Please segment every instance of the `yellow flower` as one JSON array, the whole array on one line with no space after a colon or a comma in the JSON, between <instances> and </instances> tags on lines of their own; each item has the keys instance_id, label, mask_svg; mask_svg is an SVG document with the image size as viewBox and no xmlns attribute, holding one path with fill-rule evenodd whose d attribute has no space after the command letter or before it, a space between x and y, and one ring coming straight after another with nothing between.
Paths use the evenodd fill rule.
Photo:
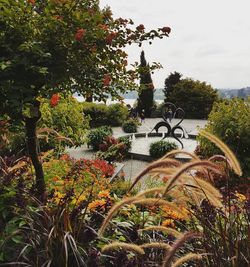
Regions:
<instances>
[{"instance_id":1,"label":"yellow flower","mask_svg":"<svg viewBox=\"0 0 250 267\"><path fill-rule=\"evenodd\" d=\"M162 226L166 227L170 227L175 228L174 220L172 219L167 219L162 222Z\"/></svg>"},{"instance_id":2,"label":"yellow flower","mask_svg":"<svg viewBox=\"0 0 250 267\"><path fill-rule=\"evenodd\" d=\"M89 209L94 211L95 210L98 208L104 208L102 207L106 204L106 200L102 199L100 200L96 200L92 201L89 205Z\"/></svg>"},{"instance_id":3,"label":"yellow flower","mask_svg":"<svg viewBox=\"0 0 250 267\"><path fill-rule=\"evenodd\" d=\"M71 204L76 205L80 204L82 201L86 200L86 196L85 195L81 195L78 197L74 198L71 202Z\"/></svg>"},{"instance_id":4,"label":"yellow flower","mask_svg":"<svg viewBox=\"0 0 250 267\"><path fill-rule=\"evenodd\" d=\"M57 191L54 193L54 202L57 204L59 204L60 200L65 196L63 194Z\"/></svg>"},{"instance_id":5,"label":"yellow flower","mask_svg":"<svg viewBox=\"0 0 250 267\"><path fill-rule=\"evenodd\" d=\"M110 198L110 195L109 190L103 190L99 192L98 195L99 198Z\"/></svg>"},{"instance_id":6,"label":"yellow flower","mask_svg":"<svg viewBox=\"0 0 250 267\"><path fill-rule=\"evenodd\" d=\"M235 196L238 198L239 202L245 202L246 200L246 196L237 192L236 192Z\"/></svg>"}]
</instances>

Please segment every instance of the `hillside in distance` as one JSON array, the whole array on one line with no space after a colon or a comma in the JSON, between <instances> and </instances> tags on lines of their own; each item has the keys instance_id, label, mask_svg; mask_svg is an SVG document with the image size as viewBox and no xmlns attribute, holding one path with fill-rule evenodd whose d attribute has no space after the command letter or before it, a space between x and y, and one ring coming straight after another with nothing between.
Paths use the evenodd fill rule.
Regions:
<instances>
[{"instance_id":1,"label":"hillside in distance","mask_svg":"<svg viewBox=\"0 0 250 267\"><path fill-rule=\"evenodd\" d=\"M250 96L250 87L244 87L246 88L236 89L217 89L218 93L220 97L229 99L235 97L244 98L248 98L246 97ZM162 88L157 88L159 89L155 89L154 95L154 99L157 100L164 100L165 97ZM126 99L137 99L138 97L138 93L135 91L131 91L121 95Z\"/></svg>"}]
</instances>

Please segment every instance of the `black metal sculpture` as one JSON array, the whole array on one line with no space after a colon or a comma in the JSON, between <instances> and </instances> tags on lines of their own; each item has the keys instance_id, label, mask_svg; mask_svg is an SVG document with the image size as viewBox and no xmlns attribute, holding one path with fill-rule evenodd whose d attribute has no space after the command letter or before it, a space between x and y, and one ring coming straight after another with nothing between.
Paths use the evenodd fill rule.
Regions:
<instances>
[{"instance_id":1,"label":"black metal sculpture","mask_svg":"<svg viewBox=\"0 0 250 267\"><path fill-rule=\"evenodd\" d=\"M158 133L159 128L163 127L167 127L167 132L165 132L163 137L162 140L168 137L172 137L176 139L181 145L182 149L184 147L183 144L175 132L177 130L181 130L182 132L181 138L182 137L186 137L188 136L186 132L182 126L180 126L181 123L184 119L185 113L183 109L178 107L178 109L173 103L169 102L166 102L163 107L162 110L162 115L163 121L158 122L154 127L151 132L155 130ZM180 120L180 121L172 127L171 126L170 124L173 118L177 118L177 116Z\"/></svg>"}]
</instances>

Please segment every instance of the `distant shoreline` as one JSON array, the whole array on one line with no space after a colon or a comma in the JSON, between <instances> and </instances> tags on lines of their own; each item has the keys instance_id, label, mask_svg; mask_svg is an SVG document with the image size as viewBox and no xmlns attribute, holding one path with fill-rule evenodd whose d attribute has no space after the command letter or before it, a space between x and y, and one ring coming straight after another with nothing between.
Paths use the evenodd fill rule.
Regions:
<instances>
[{"instance_id":1,"label":"distant shoreline","mask_svg":"<svg viewBox=\"0 0 250 267\"><path fill-rule=\"evenodd\" d=\"M127 105L133 106L137 100L138 99L123 99L123 102ZM107 102L105 104L108 105L118 103L122 102L120 101L114 100L112 101L111 99L107 99ZM84 102L84 98L82 97L76 96L75 98L80 102ZM160 104L164 102L164 100L157 99L153 100L158 104ZM92 101L95 103L100 103L104 104L104 102L102 101L100 102L96 101Z\"/></svg>"}]
</instances>

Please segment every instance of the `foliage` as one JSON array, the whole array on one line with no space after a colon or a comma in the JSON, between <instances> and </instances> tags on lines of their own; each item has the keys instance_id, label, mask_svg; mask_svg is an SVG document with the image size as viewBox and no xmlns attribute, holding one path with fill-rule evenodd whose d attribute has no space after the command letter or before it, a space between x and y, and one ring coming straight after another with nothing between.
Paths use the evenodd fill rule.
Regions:
<instances>
[{"instance_id":1,"label":"foliage","mask_svg":"<svg viewBox=\"0 0 250 267\"><path fill-rule=\"evenodd\" d=\"M187 79L182 79L173 85L171 85L171 89L168 93L168 97L166 100L173 103L178 107L184 109L185 113L185 117L189 118L202 119L206 119L212 108L214 102L218 100L218 96L216 91L209 85L204 82L192 80L193 79L185 78Z\"/></svg>"},{"instance_id":2,"label":"foliage","mask_svg":"<svg viewBox=\"0 0 250 267\"><path fill-rule=\"evenodd\" d=\"M117 139L111 136L107 136L102 144L99 145L99 150L100 150L96 155L96 157L103 159L104 159L110 162L115 161L120 161L124 159L128 154L128 153L131 148L131 140L127 137L121 137Z\"/></svg>"},{"instance_id":3,"label":"foliage","mask_svg":"<svg viewBox=\"0 0 250 267\"><path fill-rule=\"evenodd\" d=\"M117 103L118 104L112 104L108 106L108 110L107 114L108 120L108 125L114 126L118 126L122 125L123 122L127 119L128 115L128 109L125 105Z\"/></svg>"},{"instance_id":4,"label":"foliage","mask_svg":"<svg viewBox=\"0 0 250 267\"><path fill-rule=\"evenodd\" d=\"M152 38L168 36L169 32L164 32L163 30L146 32L145 29L128 29L134 22L121 18L113 20L110 8L100 9L96 0L84 1L80 3L72 1L66 4L55 1L38 1L34 2L9 0L1 3L1 23L3 31L0 39L1 53L1 99L5 99L1 104L1 109L13 116L20 118L24 104L30 103L38 97L50 95L54 92L76 91L81 92L84 96L91 94L96 98L103 99L107 98L109 92L114 96L119 96L118 91L123 90L131 86L131 76L135 72L127 72L125 59L127 55L122 49L128 43L138 43ZM12 90L12 94L8 94L9 90ZM74 83L74 88L70 87Z\"/></svg>"},{"instance_id":5,"label":"foliage","mask_svg":"<svg viewBox=\"0 0 250 267\"><path fill-rule=\"evenodd\" d=\"M97 127L105 125L114 126L120 126L127 117L128 115L128 111L127 107L123 105L118 103L116 104L112 104L108 106L104 104L87 102L83 102L85 103L82 103L83 107L83 111L85 115L89 115L90 119L90 126L93 127Z\"/></svg>"},{"instance_id":6,"label":"foliage","mask_svg":"<svg viewBox=\"0 0 250 267\"><path fill-rule=\"evenodd\" d=\"M128 225L123 241L120 238L118 230L116 238L103 247L102 251L121 261L121 258L131 263L131 251L133 251L133 264L143 263L146 267L153 263L165 266L177 266L191 260L200 260L202 266L248 266L250 257L248 230L250 225L249 216L249 197L230 191L229 168L236 172L239 165L233 152L227 153L228 147L215 138L211 138L217 146L221 147L227 158L217 157L218 162L214 163L216 155L210 160L201 160L194 155L192 161L184 164L170 158L176 154L184 152L181 150L149 165L145 170L134 178L130 191L139 183L146 174L153 175L155 179L161 179L165 184L144 191L140 191L134 196L125 198L113 206L108 213L99 231L100 236L107 236L121 225L121 220ZM213 186L213 182L218 174L226 176L228 186L220 192ZM227 160L228 164L225 169L221 169L219 160ZM135 218L135 210L143 212ZM127 256L122 258L121 249ZM197 242L189 240L200 238ZM165 220L162 218L165 211ZM116 242L119 240L124 242Z\"/></svg>"},{"instance_id":7,"label":"foliage","mask_svg":"<svg viewBox=\"0 0 250 267\"><path fill-rule=\"evenodd\" d=\"M48 101L44 99L41 105L41 119L39 120L38 127L43 128L49 128L55 130L58 134L71 140L72 142L61 140L53 140L53 138L47 138L47 145L44 141L43 145L50 149L59 146L63 147L68 146L79 146L83 144L85 140L86 131L89 127L88 118L83 115L82 108L80 104L74 98L70 97L65 97L67 98L60 97L59 103L54 107Z\"/></svg>"},{"instance_id":8,"label":"foliage","mask_svg":"<svg viewBox=\"0 0 250 267\"><path fill-rule=\"evenodd\" d=\"M232 149L239 159L241 163L243 171L243 176L245 177L249 176L250 172L250 122L249 118L250 110L250 99L244 101L240 99L234 98L234 99L221 102L217 103L213 108L212 112L210 113L207 125L205 128L208 131L216 135L228 145ZM216 153L219 153L218 149L211 143L204 138L199 137L201 153L202 155L207 157L211 156ZM235 182L239 181L238 177Z\"/></svg>"},{"instance_id":9,"label":"foliage","mask_svg":"<svg viewBox=\"0 0 250 267\"><path fill-rule=\"evenodd\" d=\"M108 111L108 106L104 104L95 103L91 102L82 102L83 112L85 116L89 116L91 129L92 128L95 127L103 126L104 125L108 125L108 119L107 115Z\"/></svg>"},{"instance_id":10,"label":"foliage","mask_svg":"<svg viewBox=\"0 0 250 267\"><path fill-rule=\"evenodd\" d=\"M175 143L163 140L159 140L161 141L157 141L150 144L150 147L149 152L151 157L155 158L159 158L163 157L166 153L170 151L178 148L178 147Z\"/></svg>"},{"instance_id":11,"label":"foliage","mask_svg":"<svg viewBox=\"0 0 250 267\"><path fill-rule=\"evenodd\" d=\"M144 51L141 52L140 61L140 91L138 97L138 111L140 115L144 109L144 112L146 117L150 117L153 106L154 91L154 87L150 72L150 68L146 61Z\"/></svg>"},{"instance_id":12,"label":"foliage","mask_svg":"<svg viewBox=\"0 0 250 267\"><path fill-rule=\"evenodd\" d=\"M169 99L169 97L173 91L173 89L174 85L175 85L179 82L180 82L182 76L183 75L177 72L173 72L175 73L170 73L169 76L165 79L164 92L166 102L172 102Z\"/></svg>"},{"instance_id":13,"label":"foliage","mask_svg":"<svg viewBox=\"0 0 250 267\"><path fill-rule=\"evenodd\" d=\"M110 127L106 126L101 126L101 127L94 129L90 130L90 131L87 137L88 141L88 145L91 145L94 150L97 151L99 149L99 145L103 143L104 139L108 136L112 135L112 129Z\"/></svg>"},{"instance_id":14,"label":"foliage","mask_svg":"<svg viewBox=\"0 0 250 267\"><path fill-rule=\"evenodd\" d=\"M137 120L131 118L131 119L128 120L123 123L122 127L124 132L127 133L133 133L137 132L138 122Z\"/></svg>"},{"instance_id":15,"label":"foliage","mask_svg":"<svg viewBox=\"0 0 250 267\"><path fill-rule=\"evenodd\" d=\"M129 28L133 24L133 20L121 19L113 19L111 10L108 8L100 9L98 0L68 1L47 0L43 1L23 1L7 0L0 3L0 24L2 30L0 36L0 100L0 114L6 114L12 119L21 120L25 122L28 149L36 175L37 197L44 200L46 196L46 191L42 166L39 160L37 143L36 126L41 115L39 98L51 97L51 102L54 106L57 101L57 93L71 94L76 92L88 98L90 96L97 100L106 100L110 94L113 98L119 98L119 93L135 87L134 80L137 76L138 70L126 70L127 54L123 49L127 44L138 43L156 38L162 38L169 35L171 28L165 27L146 32L144 27Z\"/></svg>"},{"instance_id":16,"label":"foliage","mask_svg":"<svg viewBox=\"0 0 250 267\"><path fill-rule=\"evenodd\" d=\"M182 263L187 266L187 261L199 259L201 266L248 266L250 257L248 231L250 226L249 215L249 198L237 192L230 191L229 169L238 173L238 163L233 153L229 152L225 144L218 143L217 139L213 138L216 145L221 148L226 157L216 156L208 160L202 160L189 153L193 160L184 164L170 157L180 153L186 153L181 150L151 164L130 183L118 181L110 185L108 177L114 169L104 161L96 160L74 160L65 155L59 160L53 159L47 152L42 159L45 163L45 175L48 188L48 202L41 206L32 197L32 174L25 158L18 161L7 159L1 161L0 177L2 185L0 192L0 201L2 205L0 210L1 226L0 249L0 262L4 264L37 266L44 264L55 266L127 266L178 266ZM213 182L219 174L226 177L225 187L220 191L213 186ZM144 184L142 178L149 174L153 183L146 182L150 188L143 191L135 188L139 183ZM228 161L224 168L221 168L221 161ZM5 194L10 191L15 193Z\"/></svg>"}]
</instances>

